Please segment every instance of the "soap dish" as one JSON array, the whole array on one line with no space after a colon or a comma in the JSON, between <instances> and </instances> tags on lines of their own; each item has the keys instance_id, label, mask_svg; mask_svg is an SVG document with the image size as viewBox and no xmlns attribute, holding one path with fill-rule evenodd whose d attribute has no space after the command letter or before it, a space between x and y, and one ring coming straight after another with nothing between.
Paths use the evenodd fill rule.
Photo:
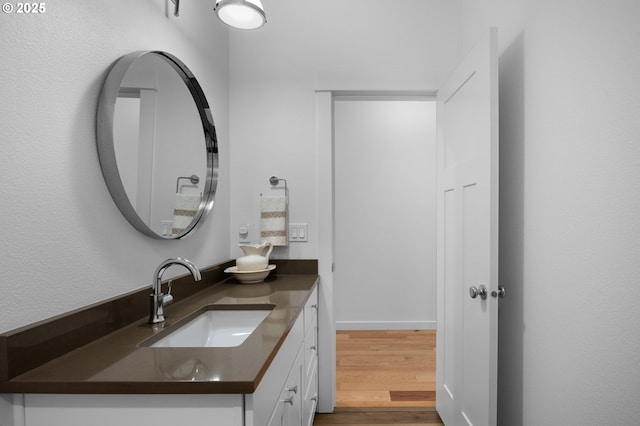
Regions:
<instances>
[{"instance_id":1,"label":"soap dish","mask_svg":"<svg viewBox=\"0 0 640 426\"><path fill-rule=\"evenodd\" d=\"M242 283L259 283L263 281L268 276L270 272L276 268L276 265L268 265L267 269L252 271L239 271L236 266L226 268L223 272L233 274L236 279Z\"/></svg>"}]
</instances>

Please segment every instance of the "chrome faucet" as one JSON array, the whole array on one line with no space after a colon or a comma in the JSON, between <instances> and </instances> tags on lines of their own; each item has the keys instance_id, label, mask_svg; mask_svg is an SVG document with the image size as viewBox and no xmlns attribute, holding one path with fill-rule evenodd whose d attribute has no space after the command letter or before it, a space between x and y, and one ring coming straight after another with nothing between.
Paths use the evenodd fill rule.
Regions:
<instances>
[{"instance_id":1,"label":"chrome faucet","mask_svg":"<svg viewBox=\"0 0 640 426\"><path fill-rule=\"evenodd\" d=\"M195 281L201 281L201 275L198 269L193 263L186 259L182 258L169 258L160 264L154 273L154 283L152 284L153 292L150 296L150 310L149 323L154 324L161 323L165 321L163 308L172 302L173 298L170 294L170 286L168 294L163 294L161 286L162 276L166 269L173 265L182 265L190 271Z\"/></svg>"}]
</instances>

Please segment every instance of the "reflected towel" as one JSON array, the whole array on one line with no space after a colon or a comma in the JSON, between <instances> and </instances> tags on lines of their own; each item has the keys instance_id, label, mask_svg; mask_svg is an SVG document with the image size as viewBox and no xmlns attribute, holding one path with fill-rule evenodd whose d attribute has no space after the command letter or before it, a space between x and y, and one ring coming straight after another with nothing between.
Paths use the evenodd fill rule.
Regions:
<instances>
[{"instance_id":1,"label":"reflected towel","mask_svg":"<svg viewBox=\"0 0 640 426\"><path fill-rule=\"evenodd\" d=\"M261 231L260 239L261 243L270 242L275 246L288 246L287 222L287 196L263 196L261 199L261 219L260 223Z\"/></svg>"},{"instance_id":2,"label":"reflected towel","mask_svg":"<svg viewBox=\"0 0 640 426\"><path fill-rule=\"evenodd\" d=\"M201 200L201 196L198 194L187 194L177 193L176 196L173 225L172 230L172 234L180 234L187 228L190 226L197 213Z\"/></svg>"}]
</instances>

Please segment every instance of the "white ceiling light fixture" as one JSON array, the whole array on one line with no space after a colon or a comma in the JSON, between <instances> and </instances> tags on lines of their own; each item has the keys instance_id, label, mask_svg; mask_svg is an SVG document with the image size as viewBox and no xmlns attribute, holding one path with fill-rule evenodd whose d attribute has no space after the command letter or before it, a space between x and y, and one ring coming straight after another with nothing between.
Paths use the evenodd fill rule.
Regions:
<instances>
[{"instance_id":1,"label":"white ceiling light fixture","mask_svg":"<svg viewBox=\"0 0 640 426\"><path fill-rule=\"evenodd\" d=\"M219 19L226 24L234 28L251 30L259 28L266 23L266 16L262 5L261 0L217 0L214 9Z\"/></svg>"}]
</instances>

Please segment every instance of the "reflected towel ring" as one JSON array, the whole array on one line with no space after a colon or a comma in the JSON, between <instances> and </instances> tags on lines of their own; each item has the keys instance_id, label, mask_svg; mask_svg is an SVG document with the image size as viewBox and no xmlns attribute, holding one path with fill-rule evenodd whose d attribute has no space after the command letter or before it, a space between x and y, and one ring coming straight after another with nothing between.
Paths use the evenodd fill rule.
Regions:
<instances>
[{"instance_id":1,"label":"reflected towel ring","mask_svg":"<svg viewBox=\"0 0 640 426\"><path fill-rule=\"evenodd\" d=\"M179 183L181 179L186 179L190 180L191 184L196 185L198 184L200 180L198 176L194 174L195 175L193 175L186 177L178 177L176 183L176 193L179 193Z\"/></svg>"}]
</instances>

